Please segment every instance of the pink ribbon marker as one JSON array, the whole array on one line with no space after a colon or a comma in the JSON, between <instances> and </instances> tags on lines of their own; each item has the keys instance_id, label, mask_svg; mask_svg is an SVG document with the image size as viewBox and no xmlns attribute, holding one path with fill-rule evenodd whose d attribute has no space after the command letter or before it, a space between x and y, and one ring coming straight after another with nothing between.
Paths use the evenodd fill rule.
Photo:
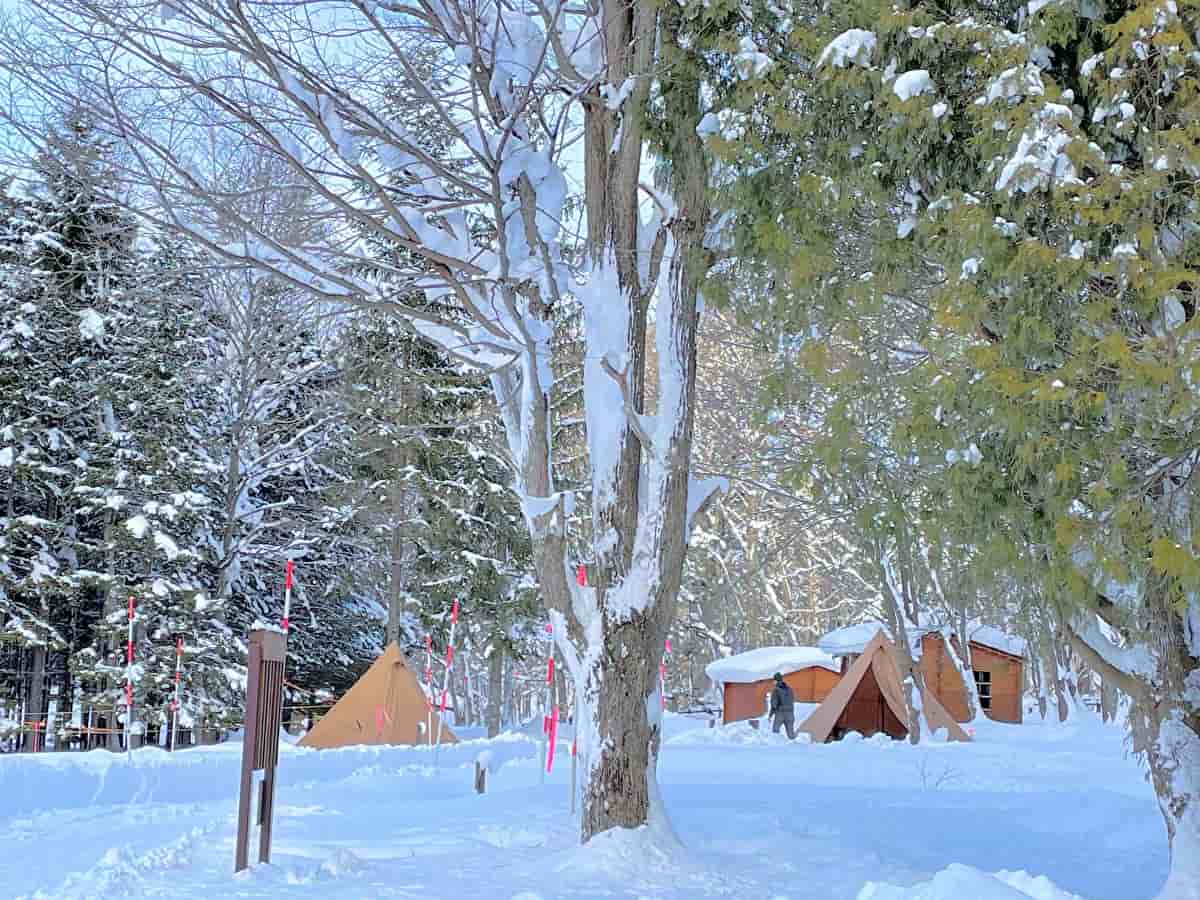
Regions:
<instances>
[{"instance_id":1,"label":"pink ribbon marker","mask_svg":"<svg viewBox=\"0 0 1200 900\"><path fill-rule=\"evenodd\" d=\"M552 710L549 722L548 736L549 740L547 756L547 773L552 771L557 733L558 715L558 708L556 705Z\"/></svg>"}]
</instances>

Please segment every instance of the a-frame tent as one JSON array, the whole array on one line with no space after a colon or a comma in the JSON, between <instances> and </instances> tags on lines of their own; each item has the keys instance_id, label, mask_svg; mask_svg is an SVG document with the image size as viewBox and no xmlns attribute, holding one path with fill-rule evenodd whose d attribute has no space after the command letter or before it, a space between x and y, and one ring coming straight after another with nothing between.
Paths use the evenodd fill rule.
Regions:
<instances>
[{"instance_id":1,"label":"a-frame tent","mask_svg":"<svg viewBox=\"0 0 1200 900\"><path fill-rule=\"evenodd\" d=\"M900 672L895 656L895 649L882 633L878 633L867 645L863 652L816 710L799 726L800 730L809 734L813 742L822 743L849 731L857 731L865 735L884 732L897 739L907 736L907 713ZM932 729L947 729L949 741L967 741L971 739L928 689L920 695L924 717Z\"/></svg>"},{"instance_id":2,"label":"a-frame tent","mask_svg":"<svg viewBox=\"0 0 1200 900\"><path fill-rule=\"evenodd\" d=\"M299 742L301 746L323 748L358 745L421 744L432 743L437 739L438 713L429 714L429 702L416 677L405 663L397 644L393 642L349 690L315 725ZM456 743L457 739L448 726L442 724L441 743Z\"/></svg>"}]
</instances>

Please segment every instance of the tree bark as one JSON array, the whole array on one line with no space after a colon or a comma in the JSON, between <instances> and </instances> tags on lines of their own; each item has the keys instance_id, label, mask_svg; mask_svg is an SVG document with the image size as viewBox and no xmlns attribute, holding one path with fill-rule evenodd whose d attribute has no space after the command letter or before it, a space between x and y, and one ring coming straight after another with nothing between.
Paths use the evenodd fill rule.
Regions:
<instances>
[{"instance_id":1,"label":"tree bark","mask_svg":"<svg viewBox=\"0 0 1200 900\"><path fill-rule=\"evenodd\" d=\"M501 712L501 727L514 724L520 717L516 708L515 685L515 672L512 660L502 657L503 665L503 694Z\"/></svg>"},{"instance_id":2,"label":"tree bark","mask_svg":"<svg viewBox=\"0 0 1200 900\"><path fill-rule=\"evenodd\" d=\"M1162 591L1162 584L1153 583L1144 599L1146 619L1139 629L1155 664L1152 678L1118 668L1080 636L1068 622L1063 631L1072 648L1082 660L1131 699L1130 720L1134 752L1144 756L1167 831L1170 859L1167 881L1155 900L1200 900L1200 703L1189 686L1200 676L1200 660L1191 653L1185 616L1200 612L1194 605L1182 612Z\"/></svg>"},{"instance_id":3,"label":"tree bark","mask_svg":"<svg viewBox=\"0 0 1200 900\"><path fill-rule=\"evenodd\" d=\"M1168 835L1170 858L1168 878L1157 900L1200 900L1200 707L1189 695L1187 684L1200 670L1200 661L1189 653L1181 616L1165 601L1156 612L1163 625L1163 646L1158 648L1158 672L1153 684L1145 684L1134 697L1131 715L1135 751L1144 753Z\"/></svg>"},{"instance_id":4,"label":"tree bark","mask_svg":"<svg viewBox=\"0 0 1200 900\"><path fill-rule=\"evenodd\" d=\"M595 714L602 748L584 792L582 827L584 840L613 827L635 828L646 823L650 815L655 766L661 737L659 721L651 722L647 704L656 686L657 667L646 664L655 647L661 647L666 631L666 603L629 622L606 626L603 654L592 675L597 697Z\"/></svg>"},{"instance_id":5,"label":"tree bark","mask_svg":"<svg viewBox=\"0 0 1200 900\"><path fill-rule=\"evenodd\" d=\"M1066 722L1069 717L1069 708L1056 656L1052 646L1047 645L1043 652L1043 678L1053 690L1055 700L1057 716L1060 723Z\"/></svg>"},{"instance_id":6,"label":"tree bark","mask_svg":"<svg viewBox=\"0 0 1200 900\"><path fill-rule=\"evenodd\" d=\"M1117 693L1116 689L1107 678L1100 674L1100 687L1099 689L1102 720L1107 723L1112 721L1116 717L1117 697Z\"/></svg>"},{"instance_id":7,"label":"tree bark","mask_svg":"<svg viewBox=\"0 0 1200 900\"><path fill-rule=\"evenodd\" d=\"M35 723L40 722L43 713L44 699L44 686L46 655L46 648L40 645L31 647L31 664L30 685L26 710L26 721ZM30 751L40 746L44 746L44 732L34 730L25 736L25 750Z\"/></svg>"},{"instance_id":8,"label":"tree bark","mask_svg":"<svg viewBox=\"0 0 1200 900\"><path fill-rule=\"evenodd\" d=\"M884 606L894 638L897 666L900 674L908 718L907 727L909 743L914 745L919 744L922 736L922 711L920 702L924 695L924 679L918 663L913 657L905 611L911 606L908 600L896 596L896 586L888 576L886 554L882 540L877 538L874 544L881 591L884 602ZM907 594L907 584L903 581L899 588Z\"/></svg>"},{"instance_id":9,"label":"tree bark","mask_svg":"<svg viewBox=\"0 0 1200 900\"><path fill-rule=\"evenodd\" d=\"M679 38L683 23L679 9L667 5L658 12L662 63L676 74L660 84L665 120L669 122L670 190L676 208L668 226L674 247L659 303L656 332L659 397L653 446L635 445L646 458L638 467L628 467L623 454L612 494L614 506L623 503L639 511L633 522L614 515L599 518L617 530L616 542L605 542L605 532L597 527L600 575L596 589L601 635L600 650L576 685L577 733L586 733L585 709L593 707L596 732L589 741L596 755L585 761L586 784L581 817L583 840L614 827L636 827L659 820L655 770L661 735L661 707L656 703L658 666L675 610L686 548L689 477L694 415L699 286L707 266L703 240L708 221L708 162L696 128L701 116L698 68L684 64ZM652 53L655 29L651 4L634 4L631 27L635 55ZM627 347L631 370L645 366L644 347L638 348L636 328ZM645 314L630 297L634 319Z\"/></svg>"},{"instance_id":10,"label":"tree bark","mask_svg":"<svg viewBox=\"0 0 1200 900\"><path fill-rule=\"evenodd\" d=\"M501 732L504 680L504 651L501 645L495 644L488 661L488 702L486 720L488 738L495 738Z\"/></svg>"},{"instance_id":11,"label":"tree bark","mask_svg":"<svg viewBox=\"0 0 1200 900\"><path fill-rule=\"evenodd\" d=\"M474 693L469 660L469 645L464 641L462 656L463 667L464 703L464 709L465 723L469 726L474 726L477 722L475 698Z\"/></svg>"}]
</instances>

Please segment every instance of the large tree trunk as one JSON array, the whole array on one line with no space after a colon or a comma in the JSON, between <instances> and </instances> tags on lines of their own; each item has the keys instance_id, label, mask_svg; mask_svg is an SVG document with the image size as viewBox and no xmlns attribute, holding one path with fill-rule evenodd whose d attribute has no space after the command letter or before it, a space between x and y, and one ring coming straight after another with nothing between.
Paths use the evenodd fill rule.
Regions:
<instances>
[{"instance_id":1,"label":"large tree trunk","mask_svg":"<svg viewBox=\"0 0 1200 900\"><path fill-rule=\"evenodd\" d=\"M1116 689L1107 678L1100 675L1100 684L1099 691L1102 720L1106 723L1110 722L1116 717L1117 701L1118 697Z\"/></svg>"},{"instance_id":2,"label":"large tree trunk","mask_svg":"<svg viewBox=\"0 0 1200 900\"><path fill-rule=\"evenodd\" d=\"M385 635L385 646L399 640L401 614L403 610L403 587L404 573L402 528L400 522L400 510L396 508L391 526L388 590L388 608ZM396 507L400 506L399 492L394 502Z\"/></svg>"},{"instance_id":3,"label":"large tree trunk","mask_svg":"<svg viewBox=\"0 0 1200 900\"><path fill-rule=\"evenodd\" d=\"M886 549L880 539L876 539L875 546L881 593L884 600L884 607L894 638L897 666L901 678L908 719L907 725L908 739L911 744L919 744L922 734L924 679L917 659L913 656L906 611L911 602L907 599L908 587L902 564L899 573L890 572Z\"/></svg>"},{"instance_id":4,"label":"large tree trunk","mask_svg":"<svg viewBox=\"0 0 1200 900\"><path fill-rule=\"evenodd\" d=\"M661 736L657 709L650 709L649 705L657 687L656 679L657 667L646 664L665 638L668 604L653 606L645 615L620 624L606 624L604 639L605 652L594 666L590 685L596 696L595 714L601 751L584 789L582 827L584 840L613 827L635 828L649 821L654 790L654 773ZM576 727L585 726L580 717Z\"/></svg>"},{"instance_id":5,"label":"large tree trunk","mask_svg":"<svg viewBox=\"0 0 1200 900\"><path fill-rule=\"evenodd\" d=\"M1044 682L1053 689L1058 721L1062 723L1067 721L1070 711L1057 658L1052 646L1047 644L1043 652L1043 667L1042 675Z\"/></svg>"},{"instance_id":6,"label":"large tree trunk","mask_svg":"<svg viewBox=\"0 0 1200 900\"><path fill-rule=\"evenodd\" d=\"M46 648L42 646L33 646L31 650L31 664L30 685L26 710L26 722L39 723L43 714L44 698L44 686L46 655ZM26 751L30 751L38 747L43 747L44 733L34 729L27 734L24 743Z\"/></svg>"},{"instance_id":7,"label":"large tree trunk","mask_svg":"<svg viewBox=\"0 0 1200 900\"><path fill-rule=\"evenodd\" d=\"M1166 828L1169 843L1170 865L1167 880L1156 900L1200 900L1200 701L1190 687L1200 676L1200 658L1193 656L1184 616L1200 616L1200 609L1194 604L1182 613L1168 597L1156 595L1160 585L1154 585L1145 601L1147 621L1141 623L1140 633L1151 635L1141 647L1153 661L1153 672L1131 672L1118 667L1096 648L1106 643L1094 627L1087 641L1070 623L1063 630L1073 652L1131 699L1130 719L1134 751L1144 755ZM1112 626L1115 620L1102 608L1102 615Z\"/></svg>"},{"instance_id":8,"label":"large tree trunk","mask_svg":"<svg viewBox=\"0 0 1200 900\"><path fill-rule=\"evenodd\" d=\"M488 702L486 716L487 736L491 738L495 737L501 732L504 679L504 651L501 645L497 643L493 646L491 654L488 660Z\"/></svg>"},{"instance_id":9,"label":"large tree trunk","mask_svg":"<svg viewBox=\"0 0 1200 900\"><path fill-rule=\"evenodd\" d=\"M693 430L699 285L706 267L703 239L709 216L707 204L708 168L703 146L695 131L700 115L700 86L678 43L681 14L674 6L661 8L659 24L661 63L678 74L660 85L666 120L672 123L668 152L672 159L670 192L676 206L669 223L669 236L674 245L656 317L657 406L652 433L635 414L641 411L640 382L623 387L630 422L619 459L600 459L594 477L594 501L598 577L595 589L599 615L600 647L592 646L588 664L571 666L576 678L577 727L587 758L581 823L584 841L606 829L665 822L659 803L655 771L661 733L661 706L658 695L658 671L663 645L674 617L689 528L689 468ZM625 355L630 373L646 367L644 316L653 284L642 285L642 296L624 296L632 323L625 336ZM623 37L635 58L652 50L655 29L650 4L634 4L630 32L618 30L609 36L609 49ZM623 286L638 284L636 272L621 279ZM608 0L615 16L621 4Z\"/></svg>"},{"instance_id":10,"label":"large tree trunk","mask_svg":"<svg viewBox=\"0 0 1200 900\"><path fill-rule=\"evenodd\" d=\"M464 686L464 713L465 723L469 726L474 726L477 721L477 712L469 659L469 645L464 641L462 657Z\"/></svg>"},{"instance_id":11,"label":"large tree trunk","mask_svg":"<svg viewBox=\"0 0 1200 900\"><path fill-rule=\"evenodd\" d=\"M511 726L520 720L520 715L517 709L516 686L514 665L512 660L506 660L502 655L503 675L503 694L501 710L501 726Z\"/></svg>"},{"instance_id":12,"label":"large tree trunk","mask_svg":"<svg viewBox=\"0 0 1200 900\"><path fill-rule=\"evenodd\" d=\"M1157 703L1144 701L1136 702L1131 717L1134 721L1135 746L1143 748L1166 827L1170 850L1170 867L1167 881L1157 900L1200 900L1200 714L1194 709L1187 713L1172 704L1161 701Z\"/></svg>"}]
</instances>

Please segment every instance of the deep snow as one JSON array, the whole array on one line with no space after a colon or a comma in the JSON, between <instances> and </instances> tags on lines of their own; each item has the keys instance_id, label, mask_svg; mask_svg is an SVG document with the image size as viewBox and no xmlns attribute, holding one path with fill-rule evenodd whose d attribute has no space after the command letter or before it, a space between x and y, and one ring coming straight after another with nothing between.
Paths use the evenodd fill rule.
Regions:
<instances>
[{"instance_id":1,"label":"deep snow","mask_svg":"<svg viewBox=\"0 0 1200 900\"><path fill-rule=\"evenodd\" d=\"M432 753L428 748L309 750L286 745L282 750L273 864L231 875L239 744L182 751L172 756L154 749L135 752L133 762L102 752L0 758L0 896L47 898L120 897L519 898L802 898L882 900L1074 900L1150 900L1166 875L1165 837L1154 799L1135 762L1125 756L1122 731L1085 718L1068 725L978 723L975 743L911 746L880 738L811 746L738 725L708 730L702 721L669 715L659 778L679 845L641 833L612 835L583 848L575 847L576 825L568 813L569 755L563 751L545 785L539 784L537 744L525 736L467 742ZM484 750L492 755L489 794L472 793L472 763Z\"/></svg>"}]
</instances>

